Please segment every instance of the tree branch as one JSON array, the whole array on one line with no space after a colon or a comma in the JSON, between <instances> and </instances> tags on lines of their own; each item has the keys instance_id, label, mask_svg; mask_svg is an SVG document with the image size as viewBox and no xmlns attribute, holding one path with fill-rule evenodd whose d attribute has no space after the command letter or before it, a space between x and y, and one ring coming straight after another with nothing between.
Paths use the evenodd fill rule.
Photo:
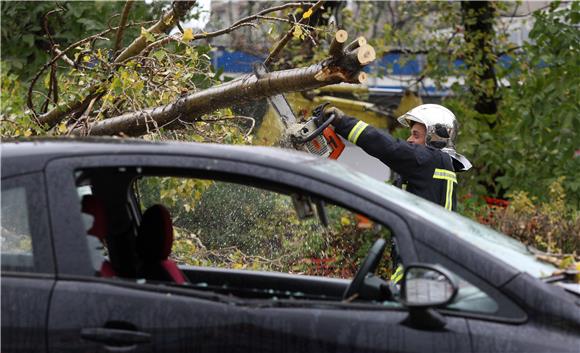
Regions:
<instances>
[{"instance_id":1,"label":"tree branch","mask_svg":"<svg viewBox=\"0 0 580 353\"><path fill-rule=\"evenodd\" d=\"M155 34L163 33L174 27L181 17L183 17L194 5L197 1L175 1L172 9L162 16L162 18L155 24L151 27L147 29L147 32ZM129 58L139 54L147 45L146 36L142 35L137 38L122 52L119 55L115 60L115 62L122 62Z\"/></svg>"},{"instance_id":2,"label":"tree branch","mask_svg":"<svg viewBox=\"0 0 580 353\"><path fill-rule=\"evenodd\" d=\"M54 50L57 56L58 54L60 58L61 56L62 58L62 60L70 66L75 68L75 64L73 60L71 59L59 49L55 47Z\"/></svg>"},{"instance_id":3,"label":"tree branch","mask_svg":"<svg viewBox=\"0 0 580 353\"><path fill-rule=\"evenodd\" d=\"M147 30L151 33L160 33L165 31L170 28L194 5L195 1L179 1L154 25ZM293 2L269 8L261 11L257 14L240 20L235 23L230 28L208 34L199 34L194 36L193 40L201 39L228 33L241 27L244 23L252 21L258 16L262 16L275 11L303 6L302 2ZM46 124L50 127L55 125L66 115L82 107L82 102L79 101L68 104L62 104L37 118L42 124ZM68 47L42 68L33 80L29 90L29 107L32 107L32 89L42 72L65 53L71 49L79 45L98 37L105 35L113 30L122 28L123 26L109 29L98 34L79 41ZM115 59L115 63L119 63L124 62L138 54L148 47L144 36L140 36L130 45ZM90 92L95 92L98 87L91 87ZM163 40L172 41L169 37Z\"/></svg>"},{"instance_id":4,"label":"tree branch","mask_svg":"<svg viewBox=\"0 0 580 353\"><path fill-rule=\"evenodd\" d=\"M284 92L303 91L341 82L360 83L360 73L363 67L372 61L374 50L371 46L365 45L339 57L333 57L320 63L304 68L272 72L259 79L253 74L243 76L235 80L200 91L185 95L181 97L171 104L127 113L91 124L90 129L92 135L114 135L121 134L129 136L141 136L164 126L174 130L185 126L182 122L189 122L198 120L201 115L236 104L245 103ZM81 131L73 131L73 134L81 134Z\"/></svg>"},{"instance_id":5,"label":"tree branch","mask_svg":"<svg viewBox=\"0 0 580 353\"><path fill-rule=\"evenodd\" d=\"M206 39L229 33L242 27L249 26L255 26L251 23L243 23L224 29L207 33L195 34L191 40L192 41L202 39ZM145 55L154 49L165 45L172 41L183 42L179 36L168 36L164 38L150 44L143 50L144 55Z\"/></svg>"},{"instance_id":6,"label":"tree branch","mask_svg":"<svg viewBox=\"0 0 580 353\"><path fill-rule=\"evenodd\" d=\"M280 52L286 45L292 37L294 28L292 27L285 35L277 44L276 46L269 55L263 63L267 66L278 56ZM308 11L314 12L321 8L324 3L324 0L318 0ZM298 24L304 24L309 19L302 17Z\"/></svg>"},{"instance_id":7,"label":"tree branch","mask_svg":"<svg viewBox=\"0 0 580 353\"><path fill-rule=\"evenodd\" d=\"M124 7L122 15L117 32L116 37L115 43L113 49L113 53L116 53L119 49L122 42L122 40L126 24L130 10L134 2L134 0L127 0Z\"/></svg>"}]
</instances>

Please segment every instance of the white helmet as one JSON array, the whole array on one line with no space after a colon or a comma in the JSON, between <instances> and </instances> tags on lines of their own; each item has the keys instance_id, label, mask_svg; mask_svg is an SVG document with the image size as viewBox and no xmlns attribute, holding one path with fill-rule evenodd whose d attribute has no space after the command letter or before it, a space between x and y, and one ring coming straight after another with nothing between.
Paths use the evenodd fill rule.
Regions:
<instances>
[{"instance_id":1,"label":"white helmet","mask_svg":"<svg viewBox=\"0 0 580 353\"><path fill-rule=\"evenodd\" d=\"M459 125L455 115L448 109L440 105L434 104L423 104L412 109L398 118L398 122L405 126L409 127L412 125L411 121L423 124L426 128L426 144L439 149L447 153L453 158L454 166L457 171L466 171L470 169L472 165L466 158L455 151L455 142Z\"/></svg>"}]
</instances>

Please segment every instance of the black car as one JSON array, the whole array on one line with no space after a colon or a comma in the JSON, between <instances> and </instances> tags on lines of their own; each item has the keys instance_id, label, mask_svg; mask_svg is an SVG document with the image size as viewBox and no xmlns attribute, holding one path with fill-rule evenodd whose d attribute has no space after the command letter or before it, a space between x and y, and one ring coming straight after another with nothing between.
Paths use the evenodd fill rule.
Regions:
<instances>
[{"instance_id":1,"label":"black car","mask_svg":"<svg viewBox=\"0 0 580 353\"><path fill-rule=\"evenodd\" d=\"M578 285L566 282L567 276L554 276L555 267L539 261L523 244L420 198L345 168L337 162L274 148L176 143L158 143L118 139L63 139L1 143L2 216L1 338L2 352L188 352L509 352L578 352L580 348L580 297L573 293ZM372 237L367 255L360 254L360 267L353 279L307 275L295 257L301 251L320 252L321 256L354 256L362 249L351 249L349 254L335 254L336 248L319 240L345 233ZM389 256L396 245L406 276L396 285L380 273L393 273L384 262L395 263ZM367 219L364 232L357 228L357 219ZM249 265L239 258L259 261Z\"/></svg>"}]
</instances>

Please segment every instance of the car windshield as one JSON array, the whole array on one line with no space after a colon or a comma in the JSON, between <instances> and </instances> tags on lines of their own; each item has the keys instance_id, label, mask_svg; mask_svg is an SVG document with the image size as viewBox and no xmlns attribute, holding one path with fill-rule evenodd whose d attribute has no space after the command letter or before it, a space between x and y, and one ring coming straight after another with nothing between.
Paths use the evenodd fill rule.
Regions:
<instances>
[{"instance_id":1,"label":"car windshield","mask_svg":"<svg viewBox=\"0 0 580 353\"><path fill-rule=\"evenodd\" d=\"M348 169L339 163L329 163L313 164L314 168L323 172L328 173L355 184L384 199L391 201L396 200L399 207L407 209L412 213L429 220L434 224L446 230L451 234L464 240L522 272L526 272L537 278L545 277L550 275L558 269L550 264L540 261L520 242L460 215L407 192L363 174Z\"/></svg>"}]
</instances>

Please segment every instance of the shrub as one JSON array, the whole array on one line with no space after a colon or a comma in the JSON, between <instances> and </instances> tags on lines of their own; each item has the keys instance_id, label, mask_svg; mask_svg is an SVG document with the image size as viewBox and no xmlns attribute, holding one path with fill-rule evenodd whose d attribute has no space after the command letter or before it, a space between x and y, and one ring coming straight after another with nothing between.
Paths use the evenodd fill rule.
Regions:
<instances>
[{"instance_id":1,"label":"shrub","mask_svg":"<svg viewBox=\"0 0 580 353\"><path fill-rule=\"evenodd\" d=\"M516 191L510 195L510 201L507 207L488 205L469 196L462 206L461 212L466 215L499 231L515 238L543 252L563 257L568 253L577 258L580 253L580 212L566 203L566 194L562 185L564 178L560 177L549 186L549 198L545 201L540 201L525 191Z\"/></svg>"}]
</instances>

